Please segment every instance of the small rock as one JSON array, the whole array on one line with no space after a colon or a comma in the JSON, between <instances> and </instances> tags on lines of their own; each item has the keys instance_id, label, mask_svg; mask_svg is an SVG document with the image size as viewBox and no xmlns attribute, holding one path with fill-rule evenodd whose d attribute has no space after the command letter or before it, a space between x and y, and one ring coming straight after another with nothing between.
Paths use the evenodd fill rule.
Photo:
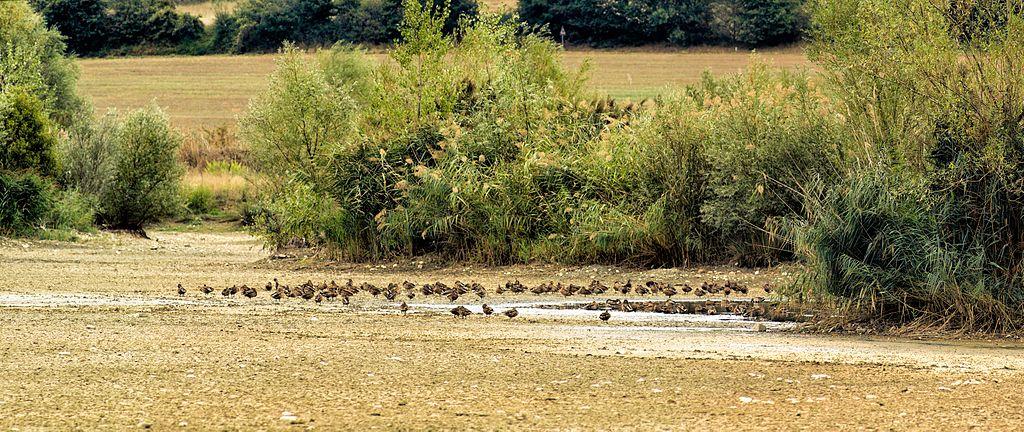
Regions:
<instances>
[{"instance_id":1,"label":"small rock","mask_svg":"<svg viewBox=\"0 0 1024 432\"><path fill-rule=\"evenodd\" d=\"M94 330L95 328L95 326L93 325L87 325L85 326L86 330Z\"/></svg>"},{"instance_id":2,"label":"small rock","mask_svg":"<svg viewBox=\"0 0 1024 432\"><path fill-rule=\"evenodd\" d=\"M740 396L742 397L739 397L739 401L744 404L748 404L753 402L753 398L744 396Z\"/></svg>"}]
</instances>

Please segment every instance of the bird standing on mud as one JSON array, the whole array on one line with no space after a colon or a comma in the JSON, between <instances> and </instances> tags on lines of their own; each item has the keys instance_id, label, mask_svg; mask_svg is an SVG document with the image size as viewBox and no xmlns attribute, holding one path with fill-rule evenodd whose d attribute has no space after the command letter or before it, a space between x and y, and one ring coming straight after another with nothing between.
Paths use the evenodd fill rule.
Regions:
<instances>
[{"instance_id":1,"label":"bird standing on mud","mask_svg":"<svg viewBox=\"0 0 1024 432\"><path fill-rule=\"evenodd\" d=\"M608 310L604 310L599 316L599 318L603 321L607 321L610 319L611 315L609 311Z\"/></svg>"},{"instance_id":2,"label":"bird standing on mud","mask_svg":"<svg viewBox=\"0 0 1024 432\"><path fill-rule=\"evenodd\" d=\"M399 310L404 314L406 314L408 312L409 308L408 304L404 301L400 303Z\"/></svg>"},{"instance_id":3,"label":"bird standing on mud","mask_svg":"<svg viewBox=\"0 0 1024 432\"><path fill-rule=\"evenodd\" d=\"M465 307L460 305L451 310L451 313L457 318L465 318L472 314L470 310Z\"/></svg>"},{"instance_id":4,"label":"bird standing on mud","mask_svg":"<svg viewBox=\"0 0 1024 432\"><path fill-rule=\"evenodd\" d=\"M179 296L184 297L186 293L186 289L184 288L182 284L179 283L177 286L177 292Z\"/></svg>"},{"instance_id":5,"label":"bird standing on mud","mask_svg":"<svg viewBox=\"0 0 1024 432\"><path fill-rule=\"evenodd\" d=\"M483 313L488 316L493 314L494 311L492 307L486 304L483 304L482 309Z\"/></svg>"},{"instance_id":6,"label":"bird standing on mud","mask_svg":"<svg viewBox=\"0 0 1024 432\"><path fill-rule=\"evenodd\" d=\"M514 307L509 309L504 312L504 315L511 319L516 317L517 315L518 317L518 312L516 308L515 309Z\"/></svg>"},{"instance_id":7,"label":"bird standing on mud","mask_svg":"<svg viewBox=\"0 0 1024 432\"><path fill-rule=\"evenodd\" d=\"M243 284L241 288L241 291L242 295L250 299L256 297L258 293L256 289Z\"/></svg>"}]
</instances>

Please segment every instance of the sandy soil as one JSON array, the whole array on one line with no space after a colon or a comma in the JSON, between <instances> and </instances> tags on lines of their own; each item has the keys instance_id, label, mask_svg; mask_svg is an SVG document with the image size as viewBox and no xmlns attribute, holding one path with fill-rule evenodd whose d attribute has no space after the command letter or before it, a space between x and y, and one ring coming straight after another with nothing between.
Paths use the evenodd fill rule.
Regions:
<instances>
[{"instance_id":1,"label":"sandy soil","mask_svg":"<svg viewBox=\"0 0 1024 432\"><path fill-rule=\"evenodd\" d=\"M350 305L317 306L303 301L274 302L263 291L256 300L205 298L192 290L183 300L174 295L175 284L223 286L244 283L260 286L274 276L289 284L305 280L433 281L477 280L489 287L507 279L579 281L657 278L670 281L739 280L755 285L786 280L796 269L737 270L732 268L640 271L607 267L518 266L505 268L441 267L416 261L372 266L337 263L325 266L303 258L271 260L253 239L240 233L155 231L153 241L108 234L90 236L75 244L0 239L0 429L193 429L197 430L372 429L706 430L710 428L744 430L913 430L1014 429L1023 423L1024 345L1006 341L942 341L802 335L781 331L751 332L746 323L715 325L665 316L639 320L619 314L603 324L592 314L526 314L513 320L475 315L465 320L452 319L438 300L417 298L413 314L401 315L392 303L362 295ZM502 307L558 297L489 297L483 300ZM459 300L474 307L483 301L475 298Z\"/></svg>"}]
</instances>

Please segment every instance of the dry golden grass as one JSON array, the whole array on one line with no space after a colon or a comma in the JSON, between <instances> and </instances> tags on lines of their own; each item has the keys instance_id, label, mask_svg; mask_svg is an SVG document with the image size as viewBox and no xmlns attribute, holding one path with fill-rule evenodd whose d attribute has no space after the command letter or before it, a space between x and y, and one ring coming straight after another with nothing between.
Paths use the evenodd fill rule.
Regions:
<instances>
[{"instance_id":1,"label":"dry golden grass","mask_svg":"<svg viewBox=\"0 0 1024 432\"><path fill-rule=\"evenodd\" d=\"M251 194L251 183L243 176L236 172L212 172L193 169L188 171L182 179L181 190L182 195L186 202L190 202L194 200L205 201L210 208L200 211L214 213L221 212L233 214L238 214L242 205ZM206 198L197 200L197 196Z\"/></svg>"},{"instance_id":2,"label":"dry golden grass","mask_svg":"<svg viewBox=\"0 0 1024 432\"><path fill-rule=\"evenodd\" d=\"M233 124L236 117L244 111L250 98L265 86L267 77L274 67L274 55L247 55L243 56L149 57L81 60L80 89L93 100L97 110L135 108L154 102L168 111L175 125L184 128L211 127ZM570 67L578 67L589 59L591 63L591 85L595 90L617 98L639 98L655 96L669 87L695 83L706 69L718 75L742 71L750 64L752 56L749 52L718 49L696 50L665 50L573 50L565 53L565 63ZM785 69L807 68L811 66L801 48L786 48L766 51L756 55L763 60Z\"/></svg>"},{"instance_id":3,"label":"dry golden grass","mask_svg":"<svg viewBox=\"0 0 1024 432\"><path fill-rule=\"evenodd\" d=\"M203 188L219 196L238 199L248 189L250 184L245 177L236 173L223 172L215 173L204 172L199 170L189 170L182 180L182 184L190 188Z\"/></svg>"}]
</instances>

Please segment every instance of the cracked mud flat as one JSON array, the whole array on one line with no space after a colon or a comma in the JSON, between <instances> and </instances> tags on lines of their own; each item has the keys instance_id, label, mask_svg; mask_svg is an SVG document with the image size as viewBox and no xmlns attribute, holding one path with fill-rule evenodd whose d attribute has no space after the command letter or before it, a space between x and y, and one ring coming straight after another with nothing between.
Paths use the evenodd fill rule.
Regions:
<instances>
[{"instance_id":1,"label":"cracked mud flat","mask_svg":"<svg viewBox=\"0 0 1024 432\"><path fill-rule=\"evenodd\" d=\"M360 294L349 307L336 303L320 306L298 300L276 303L263 292L255 300L204 297L191 288L203 283L217 287L245 283L259 287L275 276L288 283L327 280L445 282L477 280L489 288L514 277L531 284L554 279L569 282L652 278L688 282L729 278L759 286L765 280L784 280L793 269L740 271L726 267L640 272L609 267L514 266L494 269L475 266L439 267L415 263L316 266L301 260L264 260L269 254L245 234L158 232L149 240L100 233L77 243L0 241L0 429L179 429L183 430L376 429L704 430L882 429L911 430L1016 429L1023 423L1024 346L1015 341L948 341L801 335L772 324L768 333L749 332L749 322L734 318L614 313L610 323L599 322L594 311L538 309L537 304L591 299L527 295L459 300L476 312L483 301L499 309L517 306L523 314L515 319L477 315L458 321L448 314L449 303L436 298L411 300L412 312L403 317L392 303ZM191 289L184 299L172 294L179 281Z\"/></svg>"}]
</instances>

